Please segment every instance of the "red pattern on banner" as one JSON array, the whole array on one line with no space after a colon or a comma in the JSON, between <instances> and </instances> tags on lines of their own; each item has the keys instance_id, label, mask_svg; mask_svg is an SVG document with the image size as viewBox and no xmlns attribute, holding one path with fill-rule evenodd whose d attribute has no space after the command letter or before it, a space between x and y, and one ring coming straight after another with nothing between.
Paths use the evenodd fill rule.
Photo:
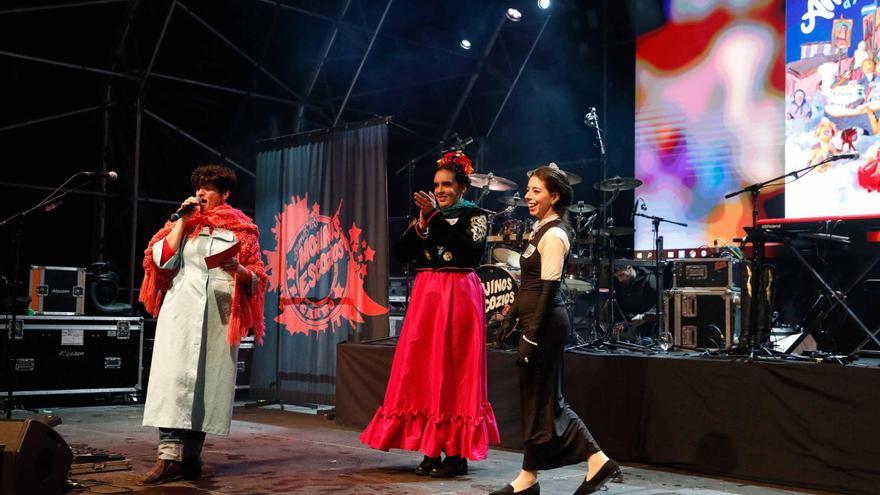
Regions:
<instances>
[{"instance_id":1,"label":"red pattern on banner","mask_svg":"<svg viewBox=\"0 0 880 495\"><path fill-rule=\"evenodd\" d=\"M362 230L353 222L347 231L343 230L339 217L343 202L341 200L333 216L320 215L320 203L315 202L309 207L308 194L302 197L292 197L290 202L276 217L275 225L272 229L276 242L276 251L264 251L269 277L269 289L279 291L279 312L274 321L284 324L290 334L329 331L336 331L346 319L352 324L363 323L364 317L386 314L388 309L372 300L366 292L364 285L369 269L367 264L373 260L375 252L361 237ZM314 294L314 288L327 287L326 294Z\"/></svg>"}]
</instances>

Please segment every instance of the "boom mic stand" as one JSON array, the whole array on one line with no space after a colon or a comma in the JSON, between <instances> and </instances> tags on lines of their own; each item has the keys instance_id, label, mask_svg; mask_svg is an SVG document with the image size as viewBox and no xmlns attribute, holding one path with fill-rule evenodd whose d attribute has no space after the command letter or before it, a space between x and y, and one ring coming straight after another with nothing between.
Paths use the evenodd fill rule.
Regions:
<instances>
[{"instance_id":1,"label":"boom mic stand","mask_svg":"<svg viewBox=\"0 0 880 495\"><path fill-rule=\"evenodd\" d=\"M754 357L756 348L764 344L758 336L759 330L762 334L769 334L769 329L759 329L759 314L763 308L767 314L771 308L765 308L765 302L763 296L766 290L764 278L765 250L766 236L757 227L758 207L758 201L761 190L788 177L792 177L797 180L816 168L832 161L856 158L857 154L833 155L819 162L765 181L749 185L737 191L725 195L723 199L730 199L746 192L750 194L752 206L752 224L747 239L753 243L753 265L750 280L749 294L748 337L746 343L740 342L739 348L749 353L750 357ZM801 261L806 264L810 271L820 282L823 286L827 287L827 283L812 269L794 248L787 243ZM855 315L844 301L838 300L851 316ZM867 332L880 346L880 341L868 330ZM837 293L832 291L832 295Z\"/></svg>"},{"instance_id":2,"label":"boom mic stand","mask_svg":"<svg viewBox=\"0 0 880 495\"><path fill-rule=\"evenodd\" d=\"M635 211L633 215L651 220L654 245L654 253L655 271L657 279L657 307L656 311L657 325L657 336L656 341L663 351L665 351L672 347L672 335L665 327L665 320L663 300L664 286L664 278L665 262L661 260L661 255L663 251L663 237L659 235L659 228L661 223L667 223L687 228L687 224L670 220L657 216L643 214Z\"/></svg>"},{"instance_id":3,"label":"boom mic stand","mask_svg":"<svg viewBox=\"0 0 880 495\"><path fill-rule=\"evenodd\" d=\"M21 211L1 221L0 227L11 226L12 230L12 266L11 302L8 313L7 327L3 334L3 357L6 368L6 374L8 378L6 396L3 402L3 408L7 419L11 419L12 411L15 407L13 399L17 378L13 361L15 355L13 347L17 338L23 338L23 331L19 332L19 323L16 304L18 299L19 288L22 284L20 277L20 260L24 226L28 217L34 213L47 213L52 211L63 203L60 199L71 193L80 189L91 182L92 175L87 172L76 172L55 189L45 198L32 207ZM79 177L86 177L85 181L74 187L58 193L67 185Z\"/></svg>"}]
</instances>

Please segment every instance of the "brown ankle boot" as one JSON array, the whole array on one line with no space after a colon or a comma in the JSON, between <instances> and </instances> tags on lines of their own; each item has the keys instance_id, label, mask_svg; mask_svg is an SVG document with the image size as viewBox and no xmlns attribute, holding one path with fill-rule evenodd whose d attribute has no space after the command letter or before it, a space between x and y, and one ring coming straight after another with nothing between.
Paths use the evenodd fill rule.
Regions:
<instances>
[{"instance_id":1,"label":"brown ankle boot","mask_svg":"<svg viewBox=\"0 0 880 495\"><path fill-rule=\"evenodd\" d=\"M141 485L156 485L181 479L182 477L182 462L162 459L158 459L152 468L140 482Z\"/></svg>"}]
</instances>

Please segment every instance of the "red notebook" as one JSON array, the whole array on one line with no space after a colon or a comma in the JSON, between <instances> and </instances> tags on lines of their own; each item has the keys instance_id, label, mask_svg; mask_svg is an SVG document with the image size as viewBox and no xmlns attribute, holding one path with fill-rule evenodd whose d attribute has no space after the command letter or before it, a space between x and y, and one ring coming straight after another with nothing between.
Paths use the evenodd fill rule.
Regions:
<instances>
[{"instance_id":1,"label":"red notebook","mask_svg":"<svg viewBox=\"0 0 880 495\"><path fill-rule=\"evenodd\" d=\"M206 257L204 258L207 268L210 269L217 268L222 262L235 256L240 252L240 243L237 242L229 248L225 250Z\"/></svg>"}]
</instances>

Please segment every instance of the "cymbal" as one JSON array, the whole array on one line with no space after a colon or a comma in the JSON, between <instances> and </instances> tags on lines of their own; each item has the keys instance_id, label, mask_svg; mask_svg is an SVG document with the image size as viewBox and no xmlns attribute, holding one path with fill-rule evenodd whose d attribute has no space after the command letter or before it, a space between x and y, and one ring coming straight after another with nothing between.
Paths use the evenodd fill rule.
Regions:
<instances>
[{"instance_id":1,"label":"cymbal","mask_svg":"<svg viewBox=\"0 0 880 495\"><path fill-rule=\"evenodd\" d=\"M476 188L487 189L491 191L506 191L518 189L518 185L512 180L497 176L491 173L487 174L478 174L477 173L469 175L471 186Z\"/></svg>"},{"instance_id":2,"label":"cymbal","mask_svg":"<svg viewBox=\"0 0 880 495\"><path fill-rule=\"evenodd\" d=\"M641 180L633 178L625 178L617 176L598 182L594 184L594 189L608 192L623 191L635 189L643 184Z\"/></svg>"},{"instance_id":3,"label":"cymbal","mask_svg":"<svg viewBox=\"0 0 880 495\"><path fill-rule=\"evenodd\" d=\"M579 183L583 180L580 176L572 172L565 171L560 169L559 171L563 173L566 177L568 179L569 185L575 185ZM526 175L530 177L537 169L537 168L528 171Z\"/></svg>"},{"instance_id":4,"label":"cymbal","mask_svg":"<svg viewBox=\"0 0 880 495\"><path fill-rule=\"evenodd\" d=\"M572 213L578 214L589 213L596 210L596 207L585 203L579 200L579 202L569 207L568 211Z\"/></svg>"},{"instance_id":5,"label":"cymbal","mask_svg":"<svg viewBox=\"0 0 880 495\"><path fill-rule=\"evenodd\" d=\"M590 234L598 236L622 236L629 235L634 233L635 229L630 227L616 226L612 226L614 227L603 228L592 230L591 229Z\"/></svg>"},{"instance_id":6,"label":"cymbal","mask_svg":"<svg viewBox=\"0 0 880 495\"><path fill-rule=\"evenodd\" d=\"M521 207L528 206L525 200L516 196L505 196L496 198L497 201L507 206L516 206Z\"/></svg>"}]
</instances>

